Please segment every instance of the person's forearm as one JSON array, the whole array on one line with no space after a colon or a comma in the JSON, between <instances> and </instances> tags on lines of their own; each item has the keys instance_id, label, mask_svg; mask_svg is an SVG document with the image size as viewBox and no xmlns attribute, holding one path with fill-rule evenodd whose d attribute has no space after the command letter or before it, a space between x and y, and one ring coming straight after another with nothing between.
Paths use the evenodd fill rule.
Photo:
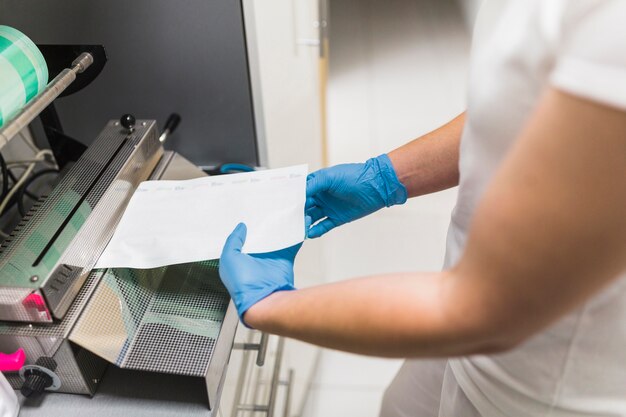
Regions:
<instances>
[{"instance_id":1,"label":"person's forearm","mask_svg":"<svg viewBox=\"0 0 626 417\"><path fill-rule=\"evenodd\" d=\"M458 165L460 140L465 121L465 112L445 125L419 138L412 141L389 153L389 157L393 164L398 178L407 189L409 197L413 197L443 190L458 185L459 177L459 170Z\"/></svg>"},{"instance_id":2,"label":"person's forearm","mask_svg":"<svg viewBox=\"0 0 626 417\"><path fill-rule=\"evenodd\" d=\"M494 351L465 319L460 320L448 314L450 298L445 290L448 272L440 273L415 273L363 278L294 291L277 292L250 308L243 318L247 324L259 330L297 339L330 348L361 354L390 357L445 357Z\"/></svg>"},{"instance_id":3,"label":"person's forearm","mask_svg":"<svg viewBox=\"0 0 626 417\"><path fill-rule=\"evenodd\" d=\"M449 356L496 352L513 348L576 308L623 275L626 270L626 216L626 166L624 162L626 147L626 113L551 88L545 93L532 117L501 165L476 208L469 231L465 250L459 261L452 269L439 273L413 273L358 279L301 290L277 292L261 300L246 311L243 320L257 329L333 348L357 353L393 357ZM589 138L602 138L601 146Z\"/></svg>"}]
</instances>

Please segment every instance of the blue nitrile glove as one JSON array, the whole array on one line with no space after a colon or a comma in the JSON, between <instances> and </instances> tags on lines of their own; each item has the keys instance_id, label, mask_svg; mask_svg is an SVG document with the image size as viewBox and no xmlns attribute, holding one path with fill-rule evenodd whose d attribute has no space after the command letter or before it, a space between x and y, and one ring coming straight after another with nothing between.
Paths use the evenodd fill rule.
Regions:
<instances>
[{"instance_id":1,"label":"blue nitrile glove","mask_svg":"<svg viewBox=\"0 0 626 417\"><path fill-rule=\"evenodd\" d=\"M339 165L317 171L309 175L307 179L307 187L306 214L314 225L308 230L308 238L314 238L319 237L336 227L363 217L372 213L382 208L406 202L407 198L407 190L399 180L388 156L384 154L363 163Z\"/></svg>"},{"instance_id":2,"label":"blue nitrile glove","mask_svg":"<svg viewBox=\"0 0 626 417\"><path fill-rule=\"evenodd\" d=\"M220 277L230 294L237 309L240 318L243 323L243 314L257 302L277 291L294 290L294 259L303 243L278 251L269 253L248 255L241 252L243 246L245 242L247 231L245 224L240 223L227 239L220 258L219 271Z\"/></svg>"}]
</instances>

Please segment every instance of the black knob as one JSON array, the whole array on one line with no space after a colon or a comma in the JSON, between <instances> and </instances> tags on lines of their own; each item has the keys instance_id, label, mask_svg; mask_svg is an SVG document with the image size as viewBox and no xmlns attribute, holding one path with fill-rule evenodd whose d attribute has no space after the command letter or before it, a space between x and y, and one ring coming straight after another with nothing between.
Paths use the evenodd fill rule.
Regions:
<instances>
[{"instance_id":1,"label":"black knob","mask_svg":"<svg viewBox=\"0 0 626 417\"><path fill-rule=\"evenodd\" d=\"M169 131L167 132L172 133L175 131L181 120L181 116L180 115L176 113L172 113L167 119L163 129L165 131Z\"/></svg>"},{"instance_id":2,"label":"black knob","mask_svg":"<svg viewBox=\"0 0 626 417\"><path fill-rule=\"evenodd\" d=\"M25 372L25 380L20 390L20 391L24 397L31 397L40 395L45 389L49 387L53 384L53 380L51 376L41 371L34 369L30 369Z\"/></svg>"},{"instance_id":3,"label":"black knob","mask_svg":"<svg viewBox=\"0 0 626 417\"><path fill-rule=\"evenodd\" d=\"M120 119L120 124L125 128L131 131L133 130L136 122L136 120L134 116L130 114L124 114Z\"/></svg>"},{"instance_id":4,"label":"black knob","mask_svg":"<svg viewBox=\"0 0 626 417\"><path fill-rule=\"evenodd\" d=\"M37 359L36 364L37 365L48 369L52 371L56 371L57 364L55 360L51 357L42 356Z\"/></svg>"}]
</instances>

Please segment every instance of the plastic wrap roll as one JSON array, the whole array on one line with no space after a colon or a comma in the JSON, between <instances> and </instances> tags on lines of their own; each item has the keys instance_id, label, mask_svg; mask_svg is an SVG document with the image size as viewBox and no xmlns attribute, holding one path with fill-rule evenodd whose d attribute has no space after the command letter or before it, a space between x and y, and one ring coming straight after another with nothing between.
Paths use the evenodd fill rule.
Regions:
<instances>
[{"instance_id":1,"label":"plastic wrap roll","mask_svg":"<svg viewBox=\"0 0 626 417\"><path fill-rule=\"evenodd\" d=\"M44 57L36 46L26 35L11 27L0 25L0 127L14 116L32 99L46 87L48 80L48 69Z\"/></svg>"}]
</instances>

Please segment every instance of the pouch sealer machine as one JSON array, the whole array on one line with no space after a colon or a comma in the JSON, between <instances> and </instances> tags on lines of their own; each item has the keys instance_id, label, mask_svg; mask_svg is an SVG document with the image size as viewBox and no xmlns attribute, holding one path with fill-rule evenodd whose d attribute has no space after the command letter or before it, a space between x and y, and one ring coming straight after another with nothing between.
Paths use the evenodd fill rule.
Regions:
<instances>
[{"instance_id":1,"label":"pouch sealer machine","mask_svg":"<svg viewBox=\"0 0 626 417\"><path fill-rule=\"evenodd\" d=\"M15 352L16 369L5 374L12 385L26 396L46 391L93 395L108 362L123 368L196 377L205 379L209 410L216 410L238 320L236 312L218 276L217 261L210 261L145 270L117 269L102 270L92 269L113 233L135 188L144 180L195 178L206 174L175 152L164 151L161 138L155 121L125 117L120 121L110 121L93 144L76 161L44 200L38 201L0 247L0 352ZM0 141L3 145L38 115L93 62L93 54L83 53L68 69L62 70L46 89L0 130Z\"/></svg>"}]
</instances>

